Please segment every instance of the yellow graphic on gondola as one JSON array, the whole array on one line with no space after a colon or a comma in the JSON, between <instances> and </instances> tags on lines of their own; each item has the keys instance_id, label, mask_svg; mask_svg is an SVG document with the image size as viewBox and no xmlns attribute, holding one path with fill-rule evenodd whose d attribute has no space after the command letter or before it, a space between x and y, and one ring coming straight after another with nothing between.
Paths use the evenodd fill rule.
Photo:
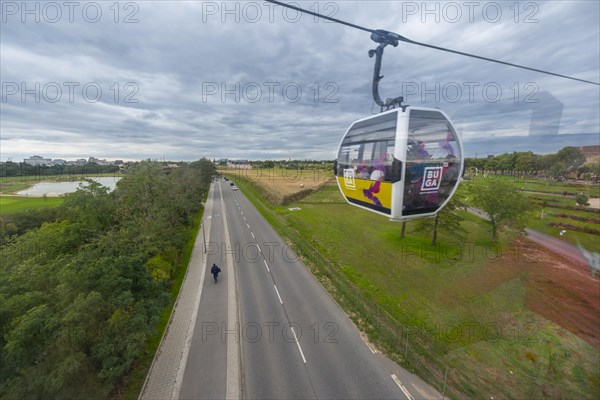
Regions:
<instances>
[{"instance_id":1,"label":"yellow graphic on gondola","mask_svg":"<svg viewBox=\"0 0 600 400\"><path fill-rule=\"evenodd\" d=\"M350 175L353 174L344 174L344 176L338 176L337 179L344 195L350 202L358 203L371 208L377 209L388 214L391 212L392 198L392 183L380 180L376 181L367 179L360 179Z\"/></svg>"}]
</instances>

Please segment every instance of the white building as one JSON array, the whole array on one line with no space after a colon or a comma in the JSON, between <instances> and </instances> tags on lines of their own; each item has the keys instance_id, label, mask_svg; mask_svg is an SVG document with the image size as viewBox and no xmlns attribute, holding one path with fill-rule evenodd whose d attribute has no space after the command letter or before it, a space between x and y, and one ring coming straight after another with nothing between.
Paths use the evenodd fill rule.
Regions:
<instances>
[{"instance_id":1,"label":"white building","mask_svg":"<svg viewBox=\"0 0 600 400\"><path fill-rule=\"evenodd\" d=\"M48 158L46 158L39 156L35 155L30 157L23 160L23 162L29 165L36 166L52 165L52 160Z\"/></svg>"}]
</instances>

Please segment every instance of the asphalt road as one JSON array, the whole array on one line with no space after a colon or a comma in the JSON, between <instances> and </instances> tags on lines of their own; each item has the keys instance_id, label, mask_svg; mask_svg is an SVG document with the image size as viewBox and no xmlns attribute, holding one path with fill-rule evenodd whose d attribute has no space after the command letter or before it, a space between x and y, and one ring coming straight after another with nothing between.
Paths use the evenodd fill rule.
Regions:
<instances>
[{"instance_id":1,"label":"asphalt road","mask_svg":"<svg viewBox=\"0 0 600 400\"><path fill-rule=\"evenodd\" d=\"M215 262L223 271L216 285L212 280L212 276L206 273L195 327L179 397L183 399L232 398L239 396L249 399L406 399L407 397L385 367L379 357L364 342L353 324L253 206L239 191L232 191L228 182L217 182L214 195L207 269Z\"/></svg>"}]
</instances>

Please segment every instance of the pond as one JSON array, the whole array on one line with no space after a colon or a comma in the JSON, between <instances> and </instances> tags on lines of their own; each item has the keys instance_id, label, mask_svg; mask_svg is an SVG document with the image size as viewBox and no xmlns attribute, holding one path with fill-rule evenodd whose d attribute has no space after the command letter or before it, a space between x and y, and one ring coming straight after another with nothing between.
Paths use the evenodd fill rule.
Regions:
<instances>
[{"instance_id":1,"label":"pond","mask_svg":"<svg viewBox=\"0 0 600 400\"><path fill-rule=\"evenodd\" d=\"M49 197L56 197L68 193L75 192L79 186L84 181L69 181L67 182L40 182L25 190L16 193L16 195L23 196L27 196L40 197L45 195ZM108 187L110 191L115 190L116 184L121 178L117 177L95 177L90 179L96 181L102 185Z\"/></svg>"}]
</instances>

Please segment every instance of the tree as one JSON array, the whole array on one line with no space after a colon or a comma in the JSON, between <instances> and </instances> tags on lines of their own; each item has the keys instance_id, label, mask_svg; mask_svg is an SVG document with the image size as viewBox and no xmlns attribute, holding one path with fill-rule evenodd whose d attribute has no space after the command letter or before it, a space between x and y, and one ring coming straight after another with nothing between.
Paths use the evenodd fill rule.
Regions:
<instances>
[{"instance_id":1,"label":"tree","mask_svg":"<svg viewBox=\"0 0 600 400\"><path fill-rule=\"evenodd\" d=\"M528 200L513 186L509 183L501 181L493 182L486 186L481 186L473 188L474 200L474 204L479 207L488 214L492 230L492 240L496 242L498 229L503 223L512 224L520 227L522 219L531 206Z\"/></svg>"},{"instance_id":2,"label":"tree","mask_svg":"<svg viewBox=\"0 0 600 400\"><path fill-rule=\"evenodd\" d=\"M581 152L581 151L574 147L567 146L559 151L557 154L558 160L566 166L566 172L570 172L574 171L586 161L585 156Z\"/></svg>"},{"instance_id":3,"label":"tree","mask_svg":"<svg viewBox=\"0 0 600 400\"><path fill-rule=\"evenodd\" d=\"M576 203L581 206L589 206L588 199L589 199L587 195L583 193L580 193L576 195Z\"/></svg>"},{"instance_id":4,"label":"tree","mask_svg":"<svg viewBox=\"0 0 600 400\"><path fill-rule=\"evenodd\" d=\"M516 154L515 168L517 172L525 174L530 174L538 170L538 160L539 156L536 156L533 152L529 151L530 152L521 152Z\"/></svg>"},{"instance_id":5,"label":"tree","mask_svg":"<svg viewBox=\"0 0 600 400\"><path fill-rule=\"evenodd\" d=\"M192 232L191 227L214 173L214 166L207 160L182 165L173 172L163 170L158 163L142 162L131 168L113 192L91 180L74 193L69 194L58 211L43 211L14 214L0 218L1 260L0 271L0 398L84 398L94 400L106 399L115 383L125 375L144 352L146 340L154 333L162 309L168 302L168 291L173 275L183 256L183 249Z\"/></svg>"},{"instance_id":6,"label":"tree","mask_svg":"<svg viewBox=\"0 0 600 400\"><path fill-rule=\"evenodd\" d=\"M464 219L454 211L465 206L455 195L436 216L435 218L429 218L420 220L417 226L417 230L433 230L432 242L432 246L436 245L438 230L443 232L452 234L455 237L461 240L464 239L462 233L466 231L461 226L461 224Z\"/></svg>"}]
</instances>

